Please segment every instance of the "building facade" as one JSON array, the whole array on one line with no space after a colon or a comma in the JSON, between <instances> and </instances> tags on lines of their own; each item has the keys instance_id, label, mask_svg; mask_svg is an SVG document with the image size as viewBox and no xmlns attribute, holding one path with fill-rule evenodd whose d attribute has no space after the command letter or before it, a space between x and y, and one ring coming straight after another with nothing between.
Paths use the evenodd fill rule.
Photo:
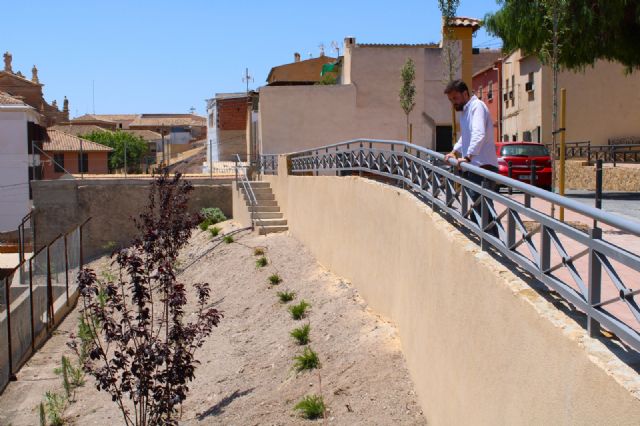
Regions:
<instances>
[{"instance_id":1,"label":"building facade","mask_svg":"<svg viewBox=\"0 0 640 426\"><path fill-rule=\"evenodd\" d=\"M560 71L558 78L558 88L565 88L567 95L566 142L590 141L594 145L605 145L618 139L640 137L640 95L640 72L626 74L623 66L617 63L601 60L582 71ZM519 49L504 57L502 70L503 140L531 141L549 144L552 140L553 122L552 118L553 106L553 77L551 68L541 64L537 57L530 55L524 56Z\"/></svg>"},{"instance_id":2,"label":"building facade","mask_svg":"<svg viewBox=\"0 0 640 426\"><path fill-rule=\"evenodd\" d=\"M37 168L40 162L40 156L38 150L42 145L44 130L39 124L43 118L36 109L20 100L9 95L5 92L0 92L0 232L6 232L15 231L23 218L31 210L30 191L30 180L40 178Z\"/></svg>"},{"instance_id":3,"label":"building facade","mask_svg":"<svg viewBox=\"0 0 640 426\"><path fill-rule=\"evenodd\" d=\"M502 122L501 77L500 79L502 65L502 61L500 60L475 73L472 78L472 90L475 95L486 104L490 113L493 122L495 143L502 140Z\"/></svg>"},{"instance_id":4,"label":"building facade","mask_svg":"<svg viewBox=\"0 0 640 426\"><path fill-rule=\"evenodd\" d=\"M44 153L42 160L42 173L43 179L57 179L66 174L109 174L108 161L108 154L114 150L104 145L91 141L60 131L51 129L47 129L47 136L42 149Z\"/></svg>"},{"instance_id":5,"label":"building facade","mask_svg":"<svg viewBox=\"0 0 640 426\"><path fill-rule=\"evenodd\" d=\"M239 93L217 93L214 98L207 99L207 137L206 142L207 156L203 166L203 173L209 173L209 162L228 161L235 161L237 153L243 161L247 161L247 138L249 95L245 92Z\"/></svg>"}]
</instances>

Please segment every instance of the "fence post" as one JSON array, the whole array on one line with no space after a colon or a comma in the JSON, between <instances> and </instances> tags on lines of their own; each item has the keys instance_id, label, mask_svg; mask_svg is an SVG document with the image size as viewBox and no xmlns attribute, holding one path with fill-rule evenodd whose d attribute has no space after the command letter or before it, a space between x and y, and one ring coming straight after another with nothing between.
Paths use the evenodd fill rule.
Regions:
<instances>
[{"instance_id":1,"label":"fence post","mask_svg":"<svg viewBox=\"0 0 640 426\"><path fill-rule=\"evenodd\" d=\"M54 309L53 292L51 276L51 269L50 248L49 244L46 248L47 270L46 276L47 276L47 299L48 319L47 328L49 331L53 327L54 313Z\"/></svg>"},{"instance_id":2,"label":"fence post","mask_svg":"<svg viewBox=\"0 0 640 426\"><path fill-rule=\"evenodd\" d=\"M30 316L31 346L32 352L35 351L35 333L34 314L33 291L33 257L28 261L29 269L29 283L30 305Z\"/></svg>"},{"instance_id":3,"label":"fence post","mask_svg":"<svg viewBox=\"0 0 640 426\"><path fill-rule=\"evenodd\" d=\"M603 162L601 159L596 161L596 178L595 185L596 183L595 194L595 208L600 209L602 208L602 195L603 173ZM594 219L593 223L593 227L597 229L597 220Z\"/></svg>"},{"instance_id":4,"label":"fence post","mask_svg":"<svg viewBox=\"0 0 640 426\"><path fill-rule=\"evenodd\" d=\"M67 240L67 236L66 233L63 237L64 245L64 250L65 272L65 284L66 298L66 302L67 308L69 305L69 290L68 261L68 257L67 250L68 252Z\"/></svg>"},{"instance_id":5,"label":"fence post","mask_svg":"<svg viewBox=\"0 0 640 426\"><path fill-rule=\"evenodd\" d=\"M600 302L601 300L601 262L592 244L589 250L588 290L588 303L592 306ZM587 328L590 337L597 337L600 329L600 324L592 317L589 311ZM589 235L592 240L601 239L602 235L602 230L599 228L594 228L589 231Z\"/></svg>"},{"instance_id":6,"label":"fence post","mask_svg":"<svg viewBox=\"0 0 640 426\"><path fill-rule=\"evenodd\" d=\"M15 380L13 373L12 335L11 330L10 292L10 287L9 277L5 277L5 290L6 310L7 322L6 320L7 328L7 346L8 352L9 374L9 380Z\"/></svg>"}]
</instances>

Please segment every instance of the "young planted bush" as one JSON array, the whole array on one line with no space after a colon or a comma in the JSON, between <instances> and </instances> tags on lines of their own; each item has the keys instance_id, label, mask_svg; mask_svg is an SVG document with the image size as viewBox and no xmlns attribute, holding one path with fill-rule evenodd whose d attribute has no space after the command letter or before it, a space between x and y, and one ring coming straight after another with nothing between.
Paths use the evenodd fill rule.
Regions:
<instances>
[{"instance_id":1,"label":"young planted bush","mask_svg":"<svg viewBox=\"0 0 640 426\"><path fill-rule=\"evenodd\" d=\"M314 395L307 395L299 402L295 405L294 410L300 411L301 414L304 418L312 420L324 416L325 409L325 405L322 396Z\"/></svg>"},{"instance_id":2,"label":"young planted bush","mask_svg":"<svg viewBox=\"0 0 640 426\"><path fill-rule=\"evenodd\" d=\"M301 302L296 305L291 306L289 307L289 311L294 319L297 320L304 318L306 311L311 305L309 304L304 300L301 301Z\"/></svg>"},{"instance_id":3,"label":"young planted bush","mask_svg":"<svg viewBox=\"0 0 640 426\"><path fill-rule=\"evenodd\" d=\"M154 181L149 196L148 207L135 222L140 234L129 247L114 254L114 265L118 268L117 280L100 283L93 270L84 267L78 275L83 321L90 329L88 344L84 349L88 355L84 361L84 370L96 378L98 389L108 392L121 411L125 425L177 425L177 411L187 396L189 382L194 379L196 362L194 354L221 319L222 314L209 306L210 291L207 283L193 283L197 299L196 312L192 315L186 312L187 298L186 284L177 281L176 260L180 249L185 246L200 217L186 213L188 197L193 188L191 184L182 180L180 173L171 178L165 173ZM70 345L80 357L83 350L82 339L74 338ZM195 319L187 323L186 317Z\"/></svg>"},{"instance_id":4,"label":"young planted bush","mask_svg":"<svg viewBox=\"0 0 640 426\"><path fill-rule=\"evenodd\" d=\"M302 354L295 357L294 360L294 368L299 372L306 370L310 370L318 368L321 366L319 359L317 355L311 348L307 346L304 350Z\"/></svg>"},{"instance_id":5,"label":"young planted bush","mask_svg":"<svg viewBox=\"0 0 640 426\"><path fill-rule=\"evenodd\" d=\"M205 220L209 220L212 225L227 220L227 219L223 212L218 208L204 208L200 210L200 214Z\"/></svg>"},{"instance_id":6,"label":"young planted bush","mask_svg":"<svg viewBox=\"0 0 640 426\"><path fill-rule=\"evenodd\" d=\"M268 261L266 257L264 255L256 260L256 267L261 268L261 267L265 267L268 263Z\"/></svg>"},{"instance_id":7,"label":"young planted bush","mask_svg":"<svg viewBox=\"0 0 640 426\"><path fill-rule=\"evenodd\" d=\"M53 392L47 391L45 395L44 411L46 411L46 416L49 420L49 426L61 426L65 423L63 413L66 407L67 402L67 398L63 395ZM41 414L42 417L42 411Z\"/></svg>"},{"instance_id":8,"label":"young planted bush","mask_svg":"<svg viewBox=\"0 0 640 426\"><path fill-rule=\"evenodd\" d=\"M269 281L272 285L276 285L282 282L282 278L276 273L273 274L268 277Z\"/></svg>"},{"instance_id":9,"label":"young planted bush","mask_svg":"<svg viewBox=\"0 0 640 426\"><path fill-rule=\"evenodd\" d=\"M63 382L63 386L67 400L71 401L74 399L73 394L76 388L84 385L84 373L82 365L76 366L73 365L69 358L63 355L61 358L61 367L54 369L54 373L58 375L62 375Z\"/></svg>"},{"instance_id":10,"label":"young planted bush","mask_svg":"<svg viewBox=\"0 0 640 426\"><path fill-rule=\"evenodd\" d=\"M218 236L220 231L221 231L221 228L214 226L214 227L209 229L209 233L210 232L212 237L216 237Z\"/></svg>"},{"instance_id":11,"label":"young planted bush","mask_svg":"<svg viewBox=\"0 0 640 426\"><path fill-rule=\"evenodd\" d=\"M231 235L228 235L224 236L223 240L226 244L230 244L234 242L233 236Z\"/></svg>"},{"instance_id":12,"label":"young planted bush","mask_svg":"<svg viewBox=\"0 0 640 426\"><path fill-rule=\"evenodd\" d=\"M293 329L290 334L296 341L300 345L304 345L308 344L310 340L309 337L310 328L310 324L307 324L301 327Z\"/></svg>"},{"instance_id":13,"label":"young planted bush","mask_svg":"<svg viewBox=\"0 0 640 426\"><path fill-rule=\"evenodd\" d=\"M198 226L201 229L199 230L205 231L212 225L211 221L208 219L206 219L201 222L200 222Z\"/></svg>"},{"instance_id":14,"label":"young planted bush","mask_svg":"<svg viewBox=\"0 0 640 426\"><path fill-rule=\"evenodd\" d=\"M264 256L265 252L264 248L258 247L254 249L254 256Z\"/></svg>"},{"instance_id":15,"label":"young planted bush","mask_svg":"<svg viewBox=\"0 0 640 426\"><path fill-rule=\"evenodd\" d=\"M281 303L286 303L293 300L295 297L295 292L291 291L280 291L282 292L277 292L277 295Z\"/></svg>"}]
</instances>

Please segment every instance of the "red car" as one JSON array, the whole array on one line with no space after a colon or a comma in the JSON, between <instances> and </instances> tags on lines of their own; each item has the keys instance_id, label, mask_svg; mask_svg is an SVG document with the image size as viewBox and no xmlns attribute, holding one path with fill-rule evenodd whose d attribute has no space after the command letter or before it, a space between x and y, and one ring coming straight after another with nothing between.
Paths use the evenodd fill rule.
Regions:
<instances>
[{"instance_id":1,"label":"red car","mask_svg":"<svg viewBox=\"0 0 640 426\"><path fill-rule=\"evenodd\" d=\"M509 163L511 163L512 172L511 177L524 182L531 183L531 170L532 164L535 160L536 176L535 186L543 188L548 190L551 189L552 167L551 158L549 152L545 146L539 143L523 142L499 142L495 144L498 161L499 173L505 176L509 176Z\"/></svg>"}]
</instances>

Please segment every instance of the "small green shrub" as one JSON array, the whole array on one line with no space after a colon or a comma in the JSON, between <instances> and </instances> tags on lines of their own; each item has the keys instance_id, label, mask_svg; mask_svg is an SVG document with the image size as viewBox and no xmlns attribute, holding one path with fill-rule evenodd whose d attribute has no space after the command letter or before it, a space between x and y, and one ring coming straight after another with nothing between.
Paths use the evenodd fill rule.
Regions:
<instances>
[{"instance_id":1,"label":"small green shrub","mask_svg":"<svg viewBox=\"0 0 640 426\"><path fill-rule=\"evenodd\" d=\"M264 256L265 252L264 248L258 247L254 249L254 256Z\"/></svg>"},{"instance_id":2,"label":"small green shrub","mask_svg":"<svg viewBox=\"0 0 640 426\"><path fill-rule=\"evenodd\" d=\"M310 340L309 337L310 328L310 324L307 324L301 327L293 329L290 334L296 341L300 345L304 345L308 344Z\"/></svg>"},{"instance_id":3,"label":"small green shrub","mask_svg":"<svg viewBox=\"0 0 640 426\"><path fill-rule=\"evenodd\" d=\"M302 416L307 419L316 419L323 416L325 411L325 405L322 396L314 395L307 395L299 402L295 405L294 410L300 411Z\"/></svg>"},{"instance_id":4,"label":"small green shrub","mask_svg":"<svg viewBox=\"0 0 640 426\"><path fill-rule=\"evenodd\" d=\"M268 263L268 261L266 257L264 255L256 260L256 267L260 268L261 267L265 267Z\"/></svg>"},{"instance_id":5,"label":"small green shrub","mask_svg":"<svg viewBox=\"0 0 640 426\"><path fill-rule=\"evenodd\" d=\"M311 348L307 346L304 350L302 354L295 357L294 360L295 360L294 367L298 372L320 368L321 365L317 354Z\"/></svg>"},{"instance_id":6,"label":"small green shrub","mask_svg":"<svg viewBox=\"0 0 640 426\"><path fill-rule=\"evenodd\" d=\"M291 291L280 291L282 292L277 292L277 295L282 303L286 303L293 300L295 297L295 292Z\"/></svg>"},{"instance_id":7,"label":"small green shrub","mask_svg":"<svg viewBox=\"0 0 640 426\"><path fill-rule=\"evenodd\" d=\"M209 229L209 233L210 232L212 237L217 237L219 233L221 230L222 229L214 225L214 227Z\"/></svg>"},{"instance_id":8,"label":"small green shrub","mask_svg":"<svg viewBox=\"0 0 640 426\"><path fill-rule=\"evenodd\" d=\"M226 235L225 237L224 235L223 241L228 244L230 244L234 242L233 236L231 235Z\"/></svg>"},{"instance_id":9,"label":"small green shrub","mask_svg":"<svg viewBox=\"0 0 640 426\"><path fill-rule=\"evenodd\" d=\"M40 426L47 426L46 423L46 417L44 404L41 402L39 405L39 420Z\"/></svg>"},{"instance_id":10,"label":"small green shrub","mask_svg":"<svg viewBox=\"0 0 640 426\"><path fill-rule=\"evenodd\" d=\"M292 315L293 319L298 320L302 319L305 315L306 311L311 305L309 304L304 300L302 300L299 304L295 305L289 307L289 311Z\"/></svg>"},{"instance_id":11,"label":"small green shrub","mask_svg":"<svg viewBox=\"0 0 640 426\"><path fill-rule=\"evenodd\" d=\"M69 359L64 354L61 358L61 367L54 369L54 373L58 375L62 375L63 385L65 392L66 399L70 401L74 399L72 393L77 387L84 385L84 372L81 366L74 366Z\"/></svg>"},{"instance_id":12,"label":"small green shrub","mask_svg":"<svg viewBox=\"0 0 640 426\"><path fill-rule=\"evenodd\" d=\"M282 278L276 273L275 273L268 277L270 283L273 285L276 285L282 282Z\"/></svg>"},{"instance_id":13,"label":"small green shrub","mask_svg":"<svg viewBox=\"0 0 640 426\"><path fill-rule=\"evenodd\" d=\"M51 426L62 426L64 423L64 419L62 415L66 406L67 400L64 395L59 394L54 392L47 391L45 394L45 410Z\"/></svg>"},{"instance_id":14,"label":"small green shrub","mask_svg":"<svg viewBox=\"0 0 640 426\"><path fill-rule=\"evenodd\" d=\"M210 219L204 219L198 226L202 231L206 231L212 224L212 223Z\"/></svg>"},{"instance_id":15,"label":"small green shrub","mask_svg":"<svg viewBox=\"0 0 640 426\"><path fill-rule=\"evenodd\" d=\"M218 208L202 208L200 213L204 220L209 220L211 224L216 224L223 221L227 220L227 219L223 212Z\"/></svg>"}]
</instances>

